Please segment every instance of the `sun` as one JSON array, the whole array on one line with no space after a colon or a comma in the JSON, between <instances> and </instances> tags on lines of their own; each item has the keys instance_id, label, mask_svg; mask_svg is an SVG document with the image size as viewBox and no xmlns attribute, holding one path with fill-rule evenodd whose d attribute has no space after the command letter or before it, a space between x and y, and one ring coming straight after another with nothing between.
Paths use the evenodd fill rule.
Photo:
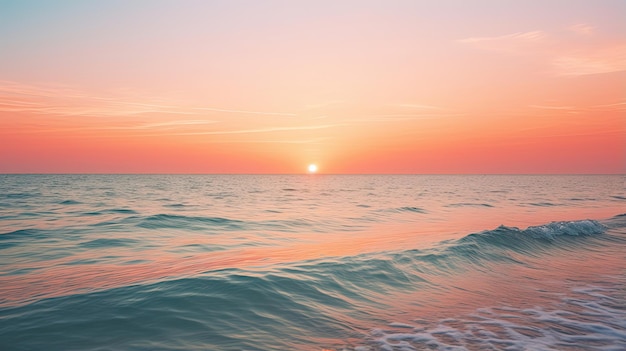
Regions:
<instances>
[{"instance_id":1,"label":"sun","mask_svg":"<svg viewBox=\"0 0 626 351\"><path fill-rule=\"evenodd\" d=\"M318 169L317 165L315 164L309 164L308 167L308 172L311 173L316 173Z\"/></svg>"}]
</instances>

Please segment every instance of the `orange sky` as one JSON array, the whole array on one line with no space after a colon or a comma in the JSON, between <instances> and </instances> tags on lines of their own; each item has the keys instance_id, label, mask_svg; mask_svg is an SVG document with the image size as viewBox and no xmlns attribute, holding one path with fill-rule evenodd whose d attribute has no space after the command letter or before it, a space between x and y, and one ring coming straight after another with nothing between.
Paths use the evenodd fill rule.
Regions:
<instances>
[{"instance_id":1,"label":"orange sky","mask_svg":"<svg viewBox=\"0 0 626 351\"><path fill-rule=\"evenodd\" d=\"M309 163L316 163L322 173L626 173L626 27L623 23L624 1L395 1L182 1L64 1L0 2L0 173L305 173Z\"/></svg>"}]
</instances>

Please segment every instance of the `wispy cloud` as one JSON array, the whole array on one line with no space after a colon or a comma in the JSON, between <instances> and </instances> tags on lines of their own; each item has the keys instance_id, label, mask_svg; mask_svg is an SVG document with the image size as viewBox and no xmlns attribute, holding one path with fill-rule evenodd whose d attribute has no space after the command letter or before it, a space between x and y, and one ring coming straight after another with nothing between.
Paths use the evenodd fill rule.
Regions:
<instances>
[{"instance_id":1,"label":"wispy cloud","mask_svg":"<svg viewBox=\"0 0 626 351\"><path fill-rule=\"evenodd\" d=\"M111 96L91 95L78 90L63 86L54 87L29 85L8 81L0 81L0 112L19 112L65 116L110 117L129 116L147 114L205 115L207 111L232 114L255 115L296 116L294 113L266 111L255 111L251 110L208 106L192 106L182 103L174 103L153 98L143 101L126 96Z\"/></svg>"},{"instance_id":2,"label":"wispy cloud","mask_svg":"<svg viewBox=\"0 0 626 351\"><path fill-rule=\"evenodd\" d=\"M609 107L620 108L626 108L626 102L620 102L616 103L608 104L603 104L594 106L594 107L603 108Z\"/></svg>"},{"instance_id":3,"label":"wispy cloud","mask_svg":"<svg viewBox=\"0 0 626 351\"><path fill-rule=\"evenodd\" d=\"M404 103L402 104L396 104L391 106L396 107L409 109L426 110L436 110L443 109L440 107L431 105L421 104Z\"/></svg>"},{"instance_id":4,"label":"wispy cloud","mask_svg":"<svg viewBox=\"0 0 626 351\"><path fill-rule=\"evenodd\" d=\"M497 36L481 37L471 37L459 40L459 42L468 43L494 42L513 41L537 41L542 40L545 36L544 32L538 30L536 31L521 32L510 34Z\"/></svg>"},{"instance_id":5,"label":"wispy cloud","mask_svg":"<svg viewBox=\"0 0 626 351\"><path fill-rule=\"evenodd\" d=\"M538 109L555 110L576 110L577 108L573 106L560 106L542 105L530 105L529 107Z\"/></svg>"},{"instance_id":6,"label":"wispy cloud","mask_svg":"<svg viewBox=\"0 0 626 351\"><path fill-rule=\"evenodd\" d=\"M177 135L218 135L241 134L264 133L277 132L290 131L307 130L311 130L326 129L346 125L344 124L326 124L324 125L293 126L283 127L272 127L253 129L226 130L212 131L185 132L181 133L174 133Z\"/></svg>"},{"instance_id":7,"label":"wispy cloud","mask_svg":"<svg viewBox=\"0 0 626 351\"><path fill-rule=\"evenodd\" d=\"M567 27L567 31L568 30L582 36L591 36L594 32L595 28L585 23L580 23Z\"/></svg>"},{"instance_id":8,"label":"wispy cloud","mask_svg":"<svg viewBox=\"0 0 626 351\"><path fill-rule=\"evenodd\" d=\"M337 106L342 104L346 102L342 100L329 100L331 101L327 101L313 104L308 104L304 106L304 109L308 110L312 110L321 109L333 106Z\"/></svg>"},{"instance_id":9,"label":"wispy cloud","mask_svg":"<svg viewBox=\"0 0 626 351\"><path fill-rule=\"evenodd\" d=\"M471 37L458 40L458 42L486 50L499 51L513 53L519 53L524 52L542 42L546 39L546 33L537 29L536 31L521 32L497 36L481 37Z\"/></svg>"},{"instance_id":10,"label":"wispy cloud","mask_svg":"<svg viewBox=\"0 0 626 351\"><path fill-rule=\"evenodd\" d=\"M497 51L518 55L532 55L545 61L551 68L550 72L556 76L578 76L607 73L622 71L626 70L626 44L594 40L590 42L589 38L597 38L596 29L589 24L581 23L567 27L566 31L554 32L550 33L538 30L490 37L473 37L457 40L461 43L486 50Z\"/></svg>"},{"instance_id":11,"label":"wispy cloud","mask_svg":"<svg viewBox=\"0 0 626 351\"><path fill-rule=\"evenodd\" d=\"M136 129L149 129L167 127L192 126L199 125L204 125L217 123L217 121L209 120L178 120L176 121L172 121L156 123L151 123L140 125L133 127Z\"/></svg>"},{"instance_id":12,"label":"wispy cloud","mask_svg":"<svg viewBox=\"0 0 626 351\"><path fill-rule=\"evenodd\" d=\"M614 112L620 112L626 110L626 102L619 102L615 103L612 103L595 105L589 106L589 110L592 111Z\"/></svg>"},{"instance_id":13,"label":"wispy cloud","mask_svg":"<svg viewBox=\"0 0 626 351\"><path fill-rule=\"evenodd\" d=\"M220 144L314 144L323 142L331 139L327 137L323 137L321 138L290 140L264 139L248 139L226 140L212 140L207 142L213 143Z\"/></svg>"},{"instance_id":14,"label":"wispy cloud","mask_svg":"<svg viewBox=\"0 0 626 351\"><path fill-rule=\"evenodd\" d=\"M363 122L367 123L372 122L376 123L377 122L387 123L394 122L407 121L428 120L446 118L458 117L465 116L465 113L414 113L412 114L378 114L362 115L354 119L350 119L351 122Z\"/></svg>"},{"instance_id":15,"label":"wispy cloud","mask_svg":"<svg viewBox=\"0 0 626 351\"><path fill-rule=\"evenodd\" d=\"M626 45L619 45L600 49L563 55L555 58L552 63L556 70L556 75L567 76L576 76L617 72L626 70Z\"/></svg>"},{"instance_id":16,"label":"wispy cloud","mask_svg":"<svg viewBox=\"0 0 626 351\"><path fill-rule=\"evenodd\" d=\"M254 111L247 110L229 109L209 107L191 107L190 110L195 111L204 111L221 112L237 114L247 114L264 115L287 116L296 116L296 114L294 113L276 112Z\"/></svg>"}]
</instances>

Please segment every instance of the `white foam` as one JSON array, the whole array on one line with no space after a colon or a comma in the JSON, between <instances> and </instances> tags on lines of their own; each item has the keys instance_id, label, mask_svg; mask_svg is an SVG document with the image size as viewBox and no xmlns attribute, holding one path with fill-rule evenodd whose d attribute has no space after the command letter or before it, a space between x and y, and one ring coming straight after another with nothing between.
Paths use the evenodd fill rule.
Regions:
<instances>
[{"instance_id":1,"label":"white foam","mask_svg":"<svg viewBox=\"0 0 626 351\"><path fill-rule=\"evenodd\" d=\"M397 322L391 323L384 329L378 328L371 331L365 346L357 346L354 351L393 351L438 350L458 351L479 350L547 350L578 349L611 351L626 350L626 306L611 295L619 290L609 291L605 288L589 286L575 289L552 306L527 308L518 308L507 306L477 309L472 313L453 319L449 318L433 321L424 326L421 319L415 325ZM406 331L411 328L411 332Z\"/></svg>"},{"instance_id":2,"label":"white foam","mask_svg":"<svg viewBox=\"0 0 626 351\"><path fill-rule=\"evenodd\" d=\"M533 236L548 239L554 239L555 236L563 235L576 236L581 236L599 234L603 232L606 228L605 226L594 220L579 220L581 221L554 222L544 225L528 227L524 232L531 234Z\"/></svg>"}]
</instances>

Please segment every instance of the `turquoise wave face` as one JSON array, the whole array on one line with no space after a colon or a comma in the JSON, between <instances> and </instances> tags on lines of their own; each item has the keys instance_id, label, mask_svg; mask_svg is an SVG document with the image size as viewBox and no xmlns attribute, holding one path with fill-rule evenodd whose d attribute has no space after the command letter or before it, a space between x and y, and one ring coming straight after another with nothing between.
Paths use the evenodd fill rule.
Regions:
<instances>
[{"instance_id":1,"label":"turquoise wave face","mask_svg":"<svg viewBox=\"0 0 626 351\"><path fill-rule=\"evenodd\" d=\"M121 348L130 349L167 349L256 350L319 349L323 347L351 347L355 349L401 349L407 345L446 345L436 337L442 330L422 325L432 323L427 316L415 315L411 323L390 322L401 312L418 311L436 296L450 294L458 297L457 288L471 300L473 294L484 294L490 291L468 289L463 280L464 275L479 272L501 273L516 268L540 269L542 264L550 265L556 256L561 264L573 254L593 248L607 256L605 262L610 262L613 252L604 249L611 247L618 252L626 247L624 217L615 217L608 225L593 221L558 222L524 229L503 227L440 243L431 248L333 258L247 269L222 269L188 277L41 300L24 306L4 308L0 314L3 325L1 339L4 345L19 345L26 349L66 350L69 345L83 349ZM505 327L540 333L534 325L556 312L514 309L518 325ZM486 306L480 315L484 323L495 323L500 306ZM510 276L504 286L524 285L529 277ZM607 309L605 317L615 321L624 311ZM490 332L493 343L504 342L501 335ZM626 326L618 325L609 330L626 334ZM521 345L531 341L530 337L511 339ZM562 329L574 321L564 318ZM583 303L592 305L592 293ZM378 323L387 329L371 328ZM535 297L529 301L546 303ZM99 243L115 246L119 243ZM455 333L467 333L462 328ZM598 334L588 329L587 334ZM556 317L551 323L560 323Z\"/></svg>"},{"instance_id":2,"label":"turquoise wave face","mask_svg":"<svg viewBox=\"0 0 626 351\"><path fill-rule=\"evenodd\" d=\"M623 211L624 177L541 177L341 176L335 177L255 176L0 176L0 349L5 350L312 350L378 350L542 348L555 350L579 347L595 350L626 348L626 314L621 303L626 282L623 272L626 262L626 214L598 221Z\"/></svg>"}]
</instances>

